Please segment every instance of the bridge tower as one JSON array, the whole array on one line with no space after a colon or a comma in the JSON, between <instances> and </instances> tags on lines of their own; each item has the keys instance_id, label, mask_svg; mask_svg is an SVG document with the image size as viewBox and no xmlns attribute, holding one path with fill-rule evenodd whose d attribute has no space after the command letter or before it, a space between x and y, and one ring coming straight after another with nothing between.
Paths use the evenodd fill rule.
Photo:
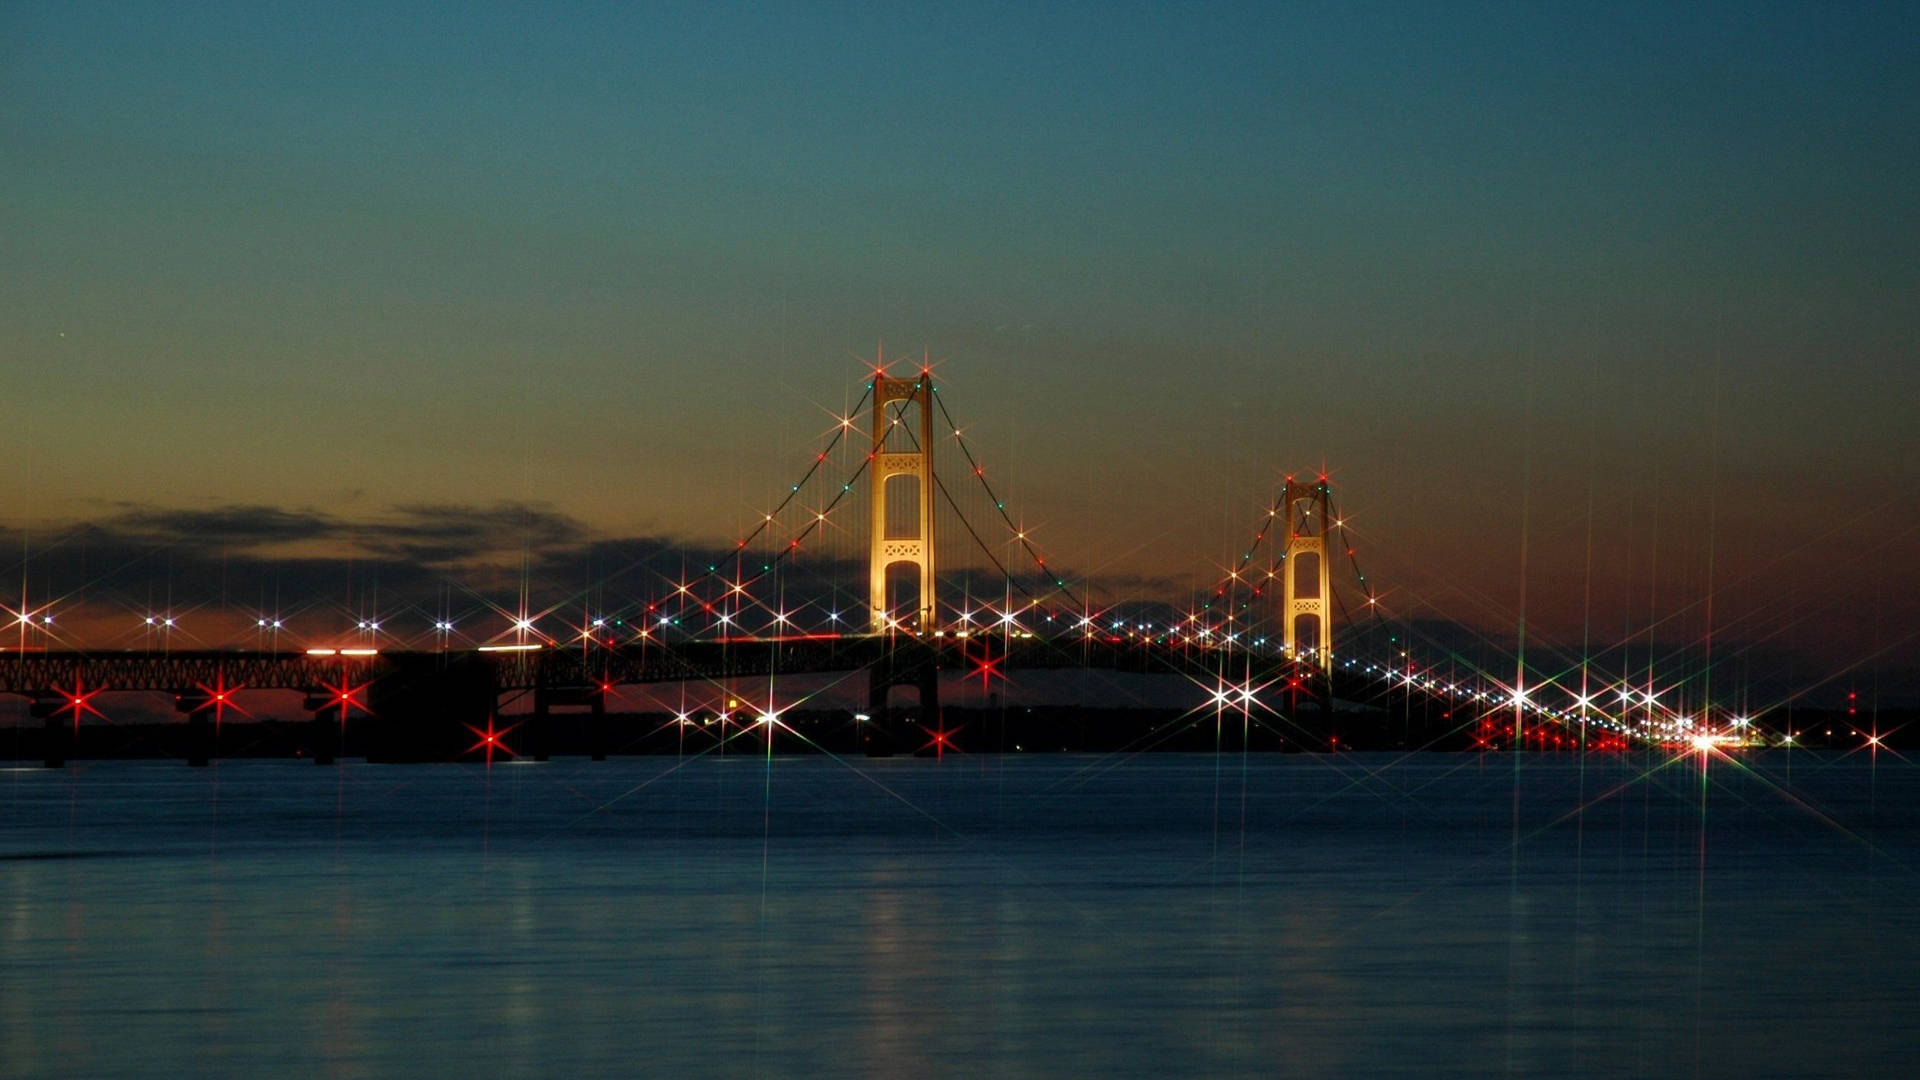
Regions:
<instances>
[{"instance_id":1,"label":"bridge tower","mask_svg":"<svg viewBox=\"0 0 1920 1080\"><path fill-rule=\"evenodd\" d=\"M932 632L935 620L934 494L932 400L932 378L924 369L918 377L896 380L877 370L873 380L872 457L869 468L872 478L870 549L870 606L873 632L882 633L894 628ZM889 535L888 495L890 478L901 476L917 477L918 524L912 535ZM907 563L918 568L917 612L910 618L889 619L888 569ZM887 436L893 424L889 419L887 406L894 401L918 402L919 429L914 450L887 449Z\"/></svg>"},{"instance_id":2,"label":"bridge tower","mask_svg":"<svg viewBox=\"0 0 1920 1080\"><path fill-rule=\"evenodd\" d=\"M1290 656L1298 657L1298 623L1305 617L1313 620L1316 649L1315 664L1323 674L1331 675L1333 660L1331 616L1332 599L1328 539L1330 521L1328 484L1323 476L1315 485L1300 484L1288 477L1282 499L1286 540L1281 608L1284 622L1283 645ZM1309 597L1300 595L1300 555L1312 555L1317 566L1317 592Z\"/></svg>"}]
</instances>

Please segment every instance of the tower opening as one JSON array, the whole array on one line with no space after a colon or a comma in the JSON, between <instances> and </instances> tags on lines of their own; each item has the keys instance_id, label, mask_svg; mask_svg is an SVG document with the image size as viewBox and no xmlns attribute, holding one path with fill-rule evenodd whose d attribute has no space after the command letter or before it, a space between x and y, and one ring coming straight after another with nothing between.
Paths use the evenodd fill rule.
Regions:
<instances>
[{"instance_id":1,"label":"tower opening","mask_svg":"<svg viewBox=\"0 0 1920 1080\"><path fill-rule=\"evenodd\" d=\"M898 473L885 479L883 535L886 540L916 539L920 532L920 483L918 477L909 473Z\"/></svg>"},{"instance_id":2,"label":"tower opening","mask_svg":"<svg viewBox=\"0 0 1920 1080\"><path fill-rule=\"evenodd\" d=\"M1293 564L1290 571L1296 575L1293 595L1300 599L1318 599L1321 595L1320 588L1322 577L1320 570L1321 556L1318 552L1308 549L1302 549L1292 556L1289 561Z\"/></svg>"},{"instance_id":3,"label":"tower opening","mask_svg":"<svg viewBox=\"0 0 1920 1080\"><path fill-rule=\"evenodd\" d=\"M1302 613L1296 616L1289 628L1295 657L1318 657L1322 644L1322 621L1319 615Z\"/></svg>"},{"instance_id":4,"label":"tower opening","mask_svg":"<svg viewBox=\"0 0 1920 1080\"><path fill-rule=\"evenodd\" d=\"M885 628L910 631L925 629L921 624L921 613L923 606L920 593L921 571L917 563L909 560L891 562L885 569Z\"/></svg>"}]
</instances>

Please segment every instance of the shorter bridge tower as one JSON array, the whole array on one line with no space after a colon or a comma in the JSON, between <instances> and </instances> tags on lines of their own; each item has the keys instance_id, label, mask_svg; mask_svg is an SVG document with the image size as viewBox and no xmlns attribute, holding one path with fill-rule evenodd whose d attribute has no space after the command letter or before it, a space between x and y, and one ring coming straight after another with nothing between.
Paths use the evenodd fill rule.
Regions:
<instances>
[{"instance_id":1,"label":"shorter bridge tower","mask_svg":"<svg viewBox=\"0 0 1920 1080\"><path fill-rule=\"evenodd\" d=\"M1283 494L1283 523L1286 529L1281 607L1284 624L1283 643L1288 655L1300 659L1299 623L1304 617L1313 619L1317 652L1312 660L1323 674L1331 675L1333 660L1331 610L1332 600L1328 540L1330 519L1328 483L1323 476L1315 485L1301 484L1288 477ZM1317 592L1311 596L1300 595L1300 555L1313 555L1317 568Z\"/></svg>"},{"instance_id":2,"label":"shorter bridge tower","mask_svg":"<svg viewBox=\"0 0 1920 1080\"><path fill-rule=\"evenodd\" d=\"M935 620L934 475L933 466L932 381L927 372L910 379L892 378L877 370L873 380L872 457L869 467L872 479L870 550L870 605L873 633L883 633L891 629L932 632ZM889 535L888 479L903 475L917 478L918 504L917 525L912 535ZM889 610L888 569L908 563L918 568L917 612L894 619ZM887 406L896 401L918 402L918 435L914 450L888 449L887 437L892 424Z\"/></svg>"}]
</instances>

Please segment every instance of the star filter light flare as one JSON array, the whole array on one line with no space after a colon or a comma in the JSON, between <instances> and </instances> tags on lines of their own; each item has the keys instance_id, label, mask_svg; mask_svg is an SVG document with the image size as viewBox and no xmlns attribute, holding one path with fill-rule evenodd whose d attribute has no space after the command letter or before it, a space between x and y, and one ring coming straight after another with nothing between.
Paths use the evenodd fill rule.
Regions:
<instances>
[{"instance_id":1,"label":"star filter light flare","mask_svg":"<svg viewBox=\"0 0 1920 1080\"><path fill-rule=\"evenodd\" d=\"M213 711L216 728L223 724L225 711L231 707L244 716L251 717L251 712L239 705L234 696L244 688L244 684L228 685L224 671L217 674L213 686L196 682L196 688L202 696L201 702L194 711L200 712L209 710Z\"/></svg>"},{"instance_id":2,"label":"star filter light flare","mask_svg":"<svg viewBox=\"0 0 1920 1080\"><path fill-rule=\"evenodd\" d=\"M506 735L513 731L518 725L510 725L503 729L497 728L495 719L489 718L486 728L482 729L470 724L465 726L476 736L476 742L467 748L466 753L471 754L478 752L484 753L485 764L489 766L493 763L493 757L496 751L511 757L517 757L516 753L505 741Z\"/></svg>"}]
</instances>

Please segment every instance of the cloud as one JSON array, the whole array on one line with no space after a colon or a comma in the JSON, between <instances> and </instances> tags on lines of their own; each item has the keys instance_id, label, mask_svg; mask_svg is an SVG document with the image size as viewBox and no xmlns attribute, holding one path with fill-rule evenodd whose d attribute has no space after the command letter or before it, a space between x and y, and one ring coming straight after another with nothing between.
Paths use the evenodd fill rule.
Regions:
<instances>
[{"instance_id":1,"label":"cloud","mask_svg":"<svg viewBox=\"0 0 1920 1080\"><path fill-rule=\"evenodd\" d=\"M575 549L586 541L588 530L579 520L541 507L518 503L502 503L484 507L440 503L397 507L391 519L355 525L349 535L366 549L386 556L434 566L454 566L488 555L517 551L532 553Z\"/></svg>"},{"instance_id":2,"label":"cloud","mask_svg":"<svg viewBox=\"0 0 1920 1080\"><path fill-rule=\"evenodd\" d=\"M271 506L241 505L202 510L141 508L130 509L96 526L100 531L158 545L201 544L223 547L246 547L329 538L339 535L341 523L333 517L309 510L288 510Z\"/></svg>"},{"instance_id":3,"label":"cloud","mask_svg":"<svg viewBox=\"0 0 1920 1080\"><path fill-rule=\"evenodd\" d=\"M424 504L397 506L384 515L358 521L312 510L256 505L238 505L199 509L131 507L105 519L80 526L95 544L119 542L150 547L269 559L273 550L318 542L334 543L342 556L362 556L448 568L506 552L543 552L576 548L586 542L588 530L579 520L534 504L504 502L488 506Z\"/></svg>"},{"instance_id":4,"label":"cloud","mask_svg":"<svg viewBox=\"0 0 1920 1080\"><path fill-rule=\"evenodd\" d=\"M248 504L197 508L118 507L96 520L80 523L56 533L0 527L0 569L26 582L31 593L66 606L89 603L97 607L148 608L161 601L175 605L244 605L259 608L327 603L353 605L370 596L395 606L419 603L448 591L487 590L551 559L564 561L589 545L586 527L573 518L534 504L502 503L490 505L407 505L361 520L313 510ZM545 581L533 581L536 591L545 591Z\"/></svg>"},{"instance_id":5,"label":"cloud","mask_svg":"<svg viewBox=\"0 0 1920 1080\"><path fill-rule=\"evenodd\" d=\"M580 520L538 504L406 504L360 519L306 509L247 504L185 509L127 505L59 532L36 530L30 535L0 524L0 572L31 582L30 592L68 608L78 604L144 611L156 604L271 608L329 606L344 610L377 602L381 610L444 605L449 595L477 603L525 600L535 610L572 602L589 593L610 609L643 603L708 576L710 566L726 577L759 575L761 563L735 567L735 549L663 536L595 537ZM853 586L864 588L864 565L809 554L805 559L779 563L774 575L793 606L816 602L847 606Z\"/></svg>"}]
</instances>

